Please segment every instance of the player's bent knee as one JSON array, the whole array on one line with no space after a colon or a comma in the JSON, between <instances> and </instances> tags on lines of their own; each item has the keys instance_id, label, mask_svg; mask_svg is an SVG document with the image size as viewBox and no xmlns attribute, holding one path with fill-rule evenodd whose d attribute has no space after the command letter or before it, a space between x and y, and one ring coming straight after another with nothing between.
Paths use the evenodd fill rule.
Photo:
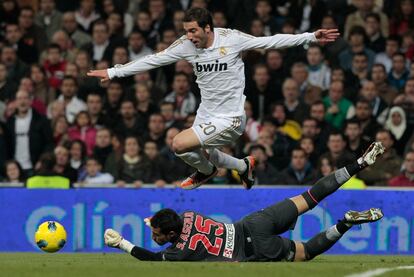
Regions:
<instances>
[{"instance_id":1,"label":"player's bent knee","mask_svg":"<svg viewBox=\"0 0 414 277\"><path fill-rule=\"evenodd\" d=\"M173 140L172 145L172 150L177 154L182 154L186 152L187 152L187 150L185 146L185 143L182 142L179 137L176 136Z\"/></svg>"}]
</instances>

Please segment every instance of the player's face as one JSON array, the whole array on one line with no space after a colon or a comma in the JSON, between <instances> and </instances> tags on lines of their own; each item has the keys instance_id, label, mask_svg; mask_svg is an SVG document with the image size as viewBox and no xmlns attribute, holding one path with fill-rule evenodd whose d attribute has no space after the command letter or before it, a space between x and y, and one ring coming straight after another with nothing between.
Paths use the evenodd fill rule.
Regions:
<instances>
[{"instance_id":1,"label":"player's face","mask_svg":"<svg viewBox=\"0 0 414 277\"><path fill-rule=\"evenodd\" d=\"M170 241L169 235L166 235L162 233L160 228L151 228L152 230L152 239L159 245L163 245Z\"/></svg>"},{"instance_id":2,"label":"player's face","mask_svg":"<svg viewBox=\"0 0 414 277\"><path fill-rule=\"evenodd\" d=\"M195 48L206 48L207 46L208 34L210 32L210 28L207 24L207 27L203 28L200 27L196 21L191 21L193 22L183 22L184 29L188 39L197 47Z\"/></svg>"}]
</instances>

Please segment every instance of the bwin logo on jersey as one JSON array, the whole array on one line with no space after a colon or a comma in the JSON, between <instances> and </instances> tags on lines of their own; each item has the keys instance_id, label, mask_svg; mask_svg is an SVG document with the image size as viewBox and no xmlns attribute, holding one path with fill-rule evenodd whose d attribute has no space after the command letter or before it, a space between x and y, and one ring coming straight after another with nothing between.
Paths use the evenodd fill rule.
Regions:
<instances>
[{"instance_id":1,"label":"bwin logo on jersey","mask_svg":"<svg viewBox=\"0 0 414 277\"><path fill-rule=\"evenodd\" d=\"M227 63L219 63L218 59L217 61L216 59L215 63L210 63L204 64L196 63L196 68L197 72L203 72L201 71L208 72L212 72L223 71L227 70Z\"/></svg>"}]
</instances>

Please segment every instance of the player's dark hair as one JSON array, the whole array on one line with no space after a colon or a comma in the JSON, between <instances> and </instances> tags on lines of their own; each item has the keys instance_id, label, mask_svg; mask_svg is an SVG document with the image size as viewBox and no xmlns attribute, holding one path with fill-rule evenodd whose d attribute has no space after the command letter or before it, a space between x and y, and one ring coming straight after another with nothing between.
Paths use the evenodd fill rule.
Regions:
<instances>
[{"instance_id":1,"label":"player's dark hair","mask_svg":"<svg viewBox=\"0 0 414 277\"><path fill-rule=\"evenodd\" d=\"M165 234L166 235L173 231L178 234L180 234L183 227L183 221L181 218L174 210L166 208L167 209L162 209L155 214L151 219L151 226L154 228L160 228L161 233Z\"/></svg>"},{"instance_id":2,"label":"player's dark hair","mask_svg":"<svg viewBox=\"0 0 414 277\"><path fill-rule=\"evenodd\" d=\"M200 27L204 29L208 24L210 27L211 31L213 31L214 25L213 27L213 22L211 14L207 9L201 8L192 8L188 10L187 10L183 19L183 22L189 22L196 21Z\"/></svg>"}]
</instances>

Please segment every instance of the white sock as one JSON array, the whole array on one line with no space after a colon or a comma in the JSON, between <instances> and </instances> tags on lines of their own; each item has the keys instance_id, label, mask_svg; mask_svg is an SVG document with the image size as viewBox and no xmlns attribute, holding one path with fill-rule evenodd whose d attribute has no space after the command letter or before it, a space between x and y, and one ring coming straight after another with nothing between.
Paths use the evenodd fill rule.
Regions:
<instances>
[{"instance_id":1,"label":"white sock","mask_svg":"<svg viewBox=\"0 0 414 277\"><path fill-rule=\"evenodd\" d=\"M247 168L247 166L243 159L238 159L218 150L219 149L213 148L211 148L206 151L209 153L209 159L215 166L220 168L235 169L240 173L246 172Z\"/></svg>"},{"instance_id":2,"label":"white sock","mask_svg":"<svg viewBox=\"0 0 414 277\"><path fill-rule=\"evenodd\" d=\"M335 241L339 239L341 236L342 238L342 234L337 230L336 225L332 226L326 231L326 236L328 240Z\"/></svg>"},{"instance_id":3,"label":"white sock","mask_svg":"<svg viewBox=\"0 0 414 277\"><path fill-rule=\"evenodd\" d=\"M176 156L180 157L182 160L191 166L195 168L200 172L206 175L211 174L213 170L214 166L205 156L201 149L200 148L195 150L181 154L176 154Z\"/></svg>"},{"instance_id":4,"label":"white sock","mask_svg":"<svg viewBox=\"0 0 414 277\"><path fill-rule=\"evenodd\" d=\"M119 245L119 248L124 251L128 253L131 253L132 250L135 245L134 245L130 242L128 240L122 239Z\"/></svg>"}]
</instances>

